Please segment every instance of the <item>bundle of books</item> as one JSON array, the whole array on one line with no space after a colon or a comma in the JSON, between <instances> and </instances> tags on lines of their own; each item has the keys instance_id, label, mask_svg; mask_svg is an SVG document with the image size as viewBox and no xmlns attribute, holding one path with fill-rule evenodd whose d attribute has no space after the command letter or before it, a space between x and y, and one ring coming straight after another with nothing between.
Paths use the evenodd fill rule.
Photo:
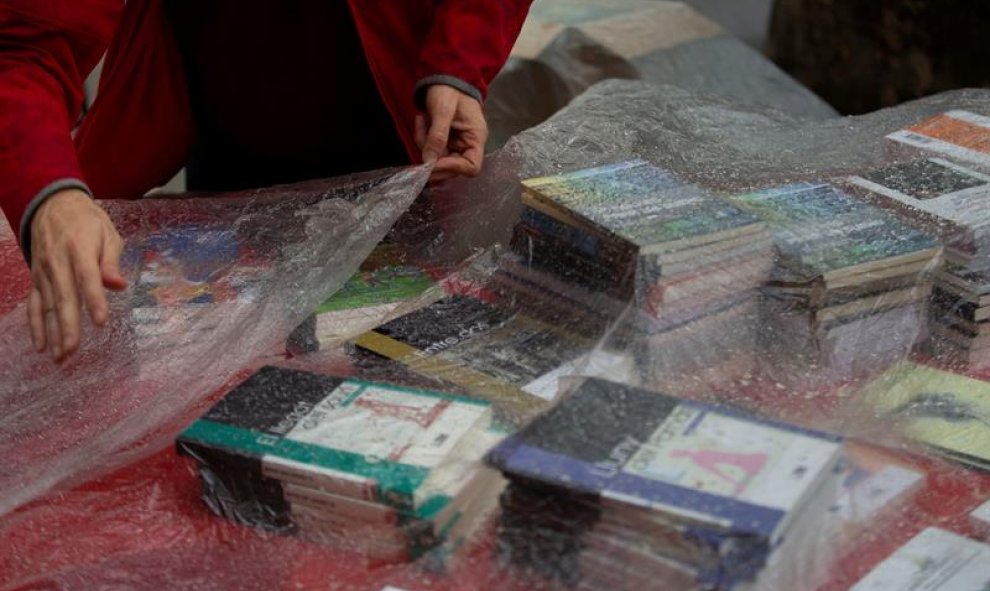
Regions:
<instances>
[{"instance_id":1,"label":"bundle of books","mask_svg":"<svg viewBox=\"0 0 990 591\"><path fill-rule=\"evenodd\" d=\"M268 366L261 369L224 396L209 412L186 429L176 441L179 452L195 459L203 487L203 498L214 512L236 521L281 532L300 534L359 553L373 563L411 560L443 544L458 544L495 503L502 483L497 473L484 467L479 459L500 437L490 426L492 413L488 403L459 396Z\"/></svg>"},{"instance_id":2,"label":"bundle of books","mask_svg":"<svg viewBox=\"0 0 990 591\"><path fill-rule=\"evenodd\" d=\"M783 573L787 570L802 571L800 534L816 536L827 509L836 500L840 479L841 441L831 436L757 418L737 410L695 403L590 377L578 383L560 403L491 451L486 461L503 472L510 483L502 497L502 516L498 532L500 553L507 561L568 584L593 589L653 588L661 580L672 589L701 588L731 589L772 575L779 588L804 588Z\"/></svg>"},{"instance_id":3,"label":"bundle of books","mask_svg":"<svg viewBox=\"0 0 990 591\"><path fill-rule=\"evenodd\" d=\"M933 351L938 355L979 367L990 364L990 306L990 194L990 118L963 111L952 111L932 118L910 128L890 134L888 138L897 145L910 146L909 161L891 165L869 173L847 179L849 185L873 203L897 212L913 224L939 239L945 246L945 265L935 274L933 299L930 313Z\"/></svg>"},{"instance_id":4,"label":"bundle of books","mask_svg":"<svg viewBox=\"0 0 990 591\"><path fill-rule=\"evenodd\" d=\"M637 358L651 381L695 374L715 359L725 360L752 353L755 342L751 310L756 290L767 279L772 265L772 242L763 222L735 206L644 161L636 160L523 182L521 222L514 229L512 246L519 259L503 267L503 273L520 286L539 286L554 300L614 314L632 304L631 313L626 318L636 337ZM712 359L698 359L702 350Z\"/></svg>"},{"instance_id":5,"label":"bundle of books","mask_svg":"<svg viewBox=\"0 0 990 591\"><path fill-rule=\"evenodd\" d=\"M628 381L631 370L629 359L621 353L595 349L596 342L570 329L572 322L550 324L535 316L503 304L499 300L463 295L453 295L391 321L359 336L353 341L359 348L402 363L413 371L451 384L470 394L493 402L501 418L517 422L538 412L557 396L560 378L571 374L600 375Z\"/></svg>"},{"instance_id":6,"label":"bundle of books","mask_svg":"<svg viewBox=\"0 0 990 591\"><path fill-rule=\"evenodd\" d=\"M930 312L932 337L931 350L937 357L968 365L973 369L982 369L990 365L990 270L969 271L950 262L935 273L935 284Z\"/></svg>"},{"instance_id":7,"label":"bundle of books","mask_svg":"<svg viewBox=\"0 0 990 591\"><path fill-rule=\"evenodd\" d=\"M931 275L940 263L941 249L935 241L893 215L861 201L836 186L825 183L798 183L733 197L734 202L769 223L778 251L778 262L764 291L765 330L762 334L764 347L774 364L784 369L784 376L804 382L819 380L831 382L881 371L890 363L905 356L925 334L925 311L931 288Z\"/></svg>"},{"instance_id":8,"label":"bundle of books","mask_svg":"<svg viewBox=\"0 0 990 591\"><path fill-rule=\"evenodd\" d=\"M854 586L850 591L910 591L922 589L929 591L981 591L990 587L990 570L986 567L990 558L990 546L937 527L928 527L878 565Z\"/></svg>"}]
</instances>

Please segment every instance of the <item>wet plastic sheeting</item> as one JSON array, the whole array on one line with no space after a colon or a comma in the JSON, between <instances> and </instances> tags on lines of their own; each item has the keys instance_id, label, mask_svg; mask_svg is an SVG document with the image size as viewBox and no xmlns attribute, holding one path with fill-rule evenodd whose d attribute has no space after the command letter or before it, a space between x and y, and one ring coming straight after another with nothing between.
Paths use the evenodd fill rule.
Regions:
<instances>
[{"instance_id":1,"label":"wet plastic sheeting","mask_svg":"<svg viewBox=\"0 0 990 591\"><path fill-rule=\"evenodd\" d=\"M545 120L595 83L611 78L644 80L651 83L675 85L696 94L721 98L764 110L775 110L810 119L826 119L838 113L759 53L684 3L652 0L623 0L605 3L585 0L540 0L535 2L506 67L493 82L485 110L490 122L493 145L500 146L511 136Z\"/></svg>"},{"instance_id":2,"label":"wet plastic sheeting","mask_svg":"<svg viewBox=\"0 0 990 591\"><path fill-rule=\"evenodd\" d=\"M29 353L21 307L1 318L5 371L20 372L5 397L3 497L9 507L35 499L0 520L0 588L90 588L427 589L848 589L925 528L936 527L979 540L968 514L990 496L986 357L983 336L986 284L980 221L965 240L914 210L950 211L944 199L986 199L990 170L981 159L981 119L990 115L990 92L956 92L858 118L817 120L697 96L687 90L632 81L610 81L596 85L546 122L516 136L488 161L480 178L433 187L341 292L348 298L323 302L318 316L340 322L321 350L289 359L276 357L291 330L354 271L425 180L421 169L387 177L361 199L320 201L306 207L272 201L141 202L111 206L147 272L163 245L187 245L197 223L216 230L199 237L228 264L199 284L212 297L173 322L205 328L202 334L151 322L135 333L149 295L168 297L189 286L162 270L144 277L145 293L128 292L113 302L120 326L86 338L87 355L52 375L51 365ZM491 405L498 444L486 459L506 480L491 480L463 506L472 523L455 524L415 552L383 554L372 529L340 529L337 517L291 507L302 494L326 499L282 471L244 483L258 464L209 451L206 431L235 432L230 405L185 430L181 455L170 449L104 477L107 469L162 446L210 405L223 382L232 387L263 365L268 376L292 371L298 380L362 380L426 392L448 404ZM279 428L262 436L291 438L301 415L320 422L339 408L310 402L275 413ZM492 470L467 453L437 462L440 469ZM104 372L143 389L86 391ZM251 383L276 389L252 413L297 395L269 379ZM210 271L210 258L194 257L183 273ZM37 499L56 481L88 483ZM893 191L918 202L910 212L888 200ZM695 492L661 498L658 489L668 485ZM16 250L6 241L0 259L14 266ZM8 303L24 295L24 277L9 292ZM361 461L380 469L384 458L373 454Z\"/></svg>"}]
</instances>

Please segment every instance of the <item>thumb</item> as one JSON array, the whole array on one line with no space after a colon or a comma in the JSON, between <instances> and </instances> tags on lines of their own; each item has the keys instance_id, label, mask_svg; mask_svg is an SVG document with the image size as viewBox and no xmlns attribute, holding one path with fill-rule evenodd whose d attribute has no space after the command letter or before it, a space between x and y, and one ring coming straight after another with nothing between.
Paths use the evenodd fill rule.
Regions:
<instances>
[{"instance_id":1,"label":"thumb","mask_svg":"<svg viewBox=\"0 0 990 591\"><path fill-rule=\"evenodd\" d=\"M105 238L100 260L100 266L101 278L104 286L108 289L120 291L125 288L127 283L120 270L120 259L123 247L123 242L118 236L113 236L108 238Z\"/></svg>"},{"instance_id":2,"label":"thumb","mask_svg":"<svg viewBox=\"0 0 990 591\"><path fill-rule=\"evenodd\" d=\"M423 162L430 163L437 161L444 152L448 142L449 134L454 112L453 105L447 105L441 104L431 113L429 129L426 136L426 140L423 149Z\"/></svg>"}]
</instances>

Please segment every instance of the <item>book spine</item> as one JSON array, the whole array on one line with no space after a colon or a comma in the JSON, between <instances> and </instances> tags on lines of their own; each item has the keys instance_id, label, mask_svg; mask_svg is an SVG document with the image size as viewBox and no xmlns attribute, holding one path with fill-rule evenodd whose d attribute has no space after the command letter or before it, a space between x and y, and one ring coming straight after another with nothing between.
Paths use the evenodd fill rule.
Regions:
<instances>
[{"instance_id":1,"label":"book spine","mask_svg":"<svg viewBox=\"0 0 990 591\"><path fill-rule=\"evenodd\" d=\"M522 225L517 225L513 232L511 247L513 251L539 267L591 290L604 292L615 297L626 301L632 296L634 271L631 261L618 261L613 265L609 266L593 261L574 253L566 242L552 238Z\"/></svg>"},{"instance_id":2,"label":"book spine","mask_svg":"<svg viewBox=\"0 0 990 591\"><path fill-rule=\"evenodd\" d=\"M588 232L581 228L565 224L559 220L534 209L525 207L521 217L523 225L528 225L536 231L568 243L578 252L594 261L603 261L624 260L635 256L637 249L632 245L618 238Z\"/></svg>"}]
</instances>

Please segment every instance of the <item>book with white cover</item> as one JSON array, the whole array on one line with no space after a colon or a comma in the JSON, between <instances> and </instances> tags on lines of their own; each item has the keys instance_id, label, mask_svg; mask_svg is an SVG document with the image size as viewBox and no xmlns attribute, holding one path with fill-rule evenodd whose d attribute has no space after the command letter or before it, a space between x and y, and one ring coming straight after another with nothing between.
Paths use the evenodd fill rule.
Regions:
<instances>
[{"instance_id":1,"label":"book with white cover","mask_svg":"<svg viewBox=\"0 0 990 591\"><path fill-rule=\"evenodd\" d=\"M990 546L936 527L929 527L916 536L881 563L855 585L851 591L985 591L990 585Z\"/></svg>"}]
</instances>

